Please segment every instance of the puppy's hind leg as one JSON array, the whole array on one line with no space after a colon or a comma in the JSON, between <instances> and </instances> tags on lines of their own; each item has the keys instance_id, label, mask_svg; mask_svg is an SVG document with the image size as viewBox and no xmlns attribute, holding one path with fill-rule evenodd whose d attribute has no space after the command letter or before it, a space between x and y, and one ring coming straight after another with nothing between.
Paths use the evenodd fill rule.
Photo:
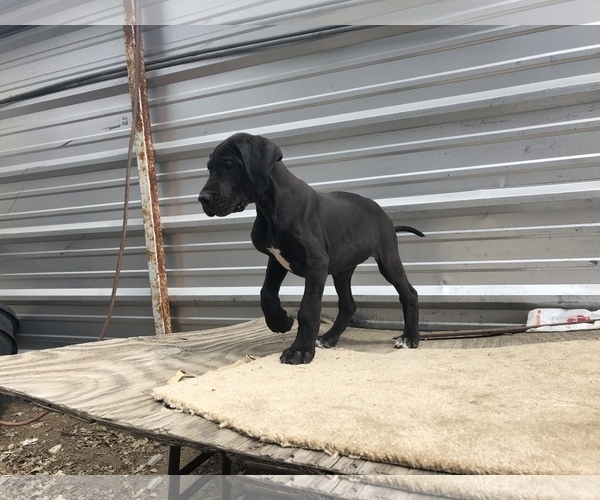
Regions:
<instances>
[{"instance_id":1,"label":"puppy's hind leg","mask_svg":"<svg viewBox=\"0 0 600 500\"><path fill-rule=\"evenodd\" d=\"M342 272L333 275L334 286L338 295L338 313L335 321L332 327L323 335L318 337L316 341L316 346L325 348L334 347L337 343L341 334L345 331L349 322L356 311L356 307L351 290L351 278L356 268L355 266Z\"/></svg>"},{"instance_id":2,"label":"puppy's hind leg","mask_svg":"<svg viewBox=\"0 0 600 500\"><path fill-rule=\"evenodd\" d=\"M395 348L417 348L420 340L419 327L419 317L418 296L417 292L409 282L397 251L396 243L390 248L389 246L379 255L375 257L380 271L384 278L392 284L398 292L400 301L403 309L404 323L404 331L400 338L398 338L395 344Z\"/></svg>"}]
</instances>

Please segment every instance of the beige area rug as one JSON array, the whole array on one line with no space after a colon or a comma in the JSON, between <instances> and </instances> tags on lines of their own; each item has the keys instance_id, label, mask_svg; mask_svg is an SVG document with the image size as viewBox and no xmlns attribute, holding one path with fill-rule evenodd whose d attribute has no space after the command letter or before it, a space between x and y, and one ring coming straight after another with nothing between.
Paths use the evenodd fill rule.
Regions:
<instances>
[{"instance_id":1,"label":"beige area rug","mask_svg":"<svg viewBox=\"0 0 600 500\"><path fill-rule=\"evenodd\" d=\"M379 486L392 489L392 496L395 490L415 494L417 499L424 495L428 498L441 498L467 500L563 500L567 499L588 500L597 500L600 489L600 476L595 475L440 475L372 475L368 476L337 476L341 481L345 480Z\"/></svg>"},{"instance_id":2,"label":"beige area rug","mask_svg":"<svg viewBox=\"0 0 600 500\"><path fill-rule=\"evenodd\" d=\"M319 450L421 469L467 474L600 474L600 340L585 340L478 349L396 350L386 354L373 354L341 349L319 349L312 364L299 366L281 365L278 354L155 389L152 396L173 407L194 413L244 434L267 442Z\"/></svg>"}]
</instances>

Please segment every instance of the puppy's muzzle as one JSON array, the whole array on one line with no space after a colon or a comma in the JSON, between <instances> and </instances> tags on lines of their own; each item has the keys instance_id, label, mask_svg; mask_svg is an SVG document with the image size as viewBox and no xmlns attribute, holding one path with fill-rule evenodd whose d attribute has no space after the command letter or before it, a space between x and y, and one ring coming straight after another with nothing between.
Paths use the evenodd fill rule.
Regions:
<instances>
[{"instance_id":1,"label":"puppy's muzzle","mask_svg":"<svg viewBox=\"0 0 600 500\"><path fill-rule=\"evenodd\" d=\"M213 204L214 197L212 194L205 192L201 192L199 195L198 200L202 205L204 212L211 217L215 215L211 208L212 202Z\"/></svg>"},{"instance_id":2,"label":"puppy's muzzle","mask_svg":"<svg viewBox=\"0 0 600 500\"><path fill-rule=\"evenodd\" d=\"M232 211L232 210L228 209L230 201L208 192L200 192L198 199L201 204L202 204L204 212L211 217L215 215L226 215ZM248 204L247 199L243 199L233 208L233 212L242 212Z\"/></svg>"}]
</instances>

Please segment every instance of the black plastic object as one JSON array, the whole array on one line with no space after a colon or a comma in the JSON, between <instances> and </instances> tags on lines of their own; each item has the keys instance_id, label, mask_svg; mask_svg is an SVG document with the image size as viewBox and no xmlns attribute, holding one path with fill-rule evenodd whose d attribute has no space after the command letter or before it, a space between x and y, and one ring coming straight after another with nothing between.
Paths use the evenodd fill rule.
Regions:
<instances>
[{"instance_id":1,"label":"black plastic object","mask_svg":"<svg viewBox=\"0 0 600 500\"><path fill-rule=\"evenodd\" d=\"M18 351L16 336L20 326L18 318L12 309L0 303L0 355L5 355L16 354Z\"/></svg>"}]
</instances>

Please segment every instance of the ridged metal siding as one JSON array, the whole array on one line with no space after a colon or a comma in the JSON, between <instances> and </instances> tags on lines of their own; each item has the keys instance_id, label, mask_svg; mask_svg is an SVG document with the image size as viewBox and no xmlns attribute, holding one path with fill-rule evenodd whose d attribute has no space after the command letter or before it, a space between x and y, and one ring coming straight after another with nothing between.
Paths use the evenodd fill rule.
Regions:
<instances>
[{"instance_id":1,"label":"ridged metal siding","mask_svg":"<svg viewBox=\"0 0 600 500\"><path fill-rule=\"evenodd\" d=\"M146 28L144 33L160 196L174 330L187 330L232 323L259 316L258 299L266 258L254 250L249 240L253 209L220 220L204 217L196 198L206 178L206 159L213 148L230 133L243 130L268 136L280 145L288 168L319 190L351 190L376 199L399 224L411 224L427 233L427 239L399 235L400 250L410 278L421 296L423 327L450 328L467 325L522 322L529 308L546 305L597 307L598 299L600 164L600 32L598 27L372 27L326 36L299 36L295 42L203 56L200 49L220 49L265 40L298 35L298 27L163 27ZM39 27L0 39L3 81L0 99L26 98L0 107L0 300L14 309L23 321L21 340L31 343L93 340L99 332L106 312L118 246L125 162L130 115L124 64L121 28L97 27ZM138 193L134 184L127 247L111 336L148 335L153 331ZM401 321L394 290L380 277L372 261L359 267L352 281L361 316L383 323ZM289 275L282 289L283 300L293 309L302 293L302 280ZM325 299L328 313L336 301L333 286L327 286ZM169 64L170 53L182 57L193 51L195 57ZM72 88L59 89L61 83L73 80Z\"/></svg>"},{"instance_id":2,"label":"ridged metal siding","mask_svg":"<svg viewBox=\"0 0 600 500\"><path fill-rule=\"evenodd\" d=\"M151 25L182 24L207 24L220 25L259 24L266 25L299 24L307 25L352 24L375 25L385 24L412 25L482 24L502 25L536 24L559 25L587 24L600 21L600 11L597 0L304 0L300 3L287 0L202 0L187 3L179 0L142 0L144 23ZM88 24L122 25L123 13L122 0L4 0L1 9L4 24L56 25L61 24L83 25Z\"/></svg>"}]
</instances>

